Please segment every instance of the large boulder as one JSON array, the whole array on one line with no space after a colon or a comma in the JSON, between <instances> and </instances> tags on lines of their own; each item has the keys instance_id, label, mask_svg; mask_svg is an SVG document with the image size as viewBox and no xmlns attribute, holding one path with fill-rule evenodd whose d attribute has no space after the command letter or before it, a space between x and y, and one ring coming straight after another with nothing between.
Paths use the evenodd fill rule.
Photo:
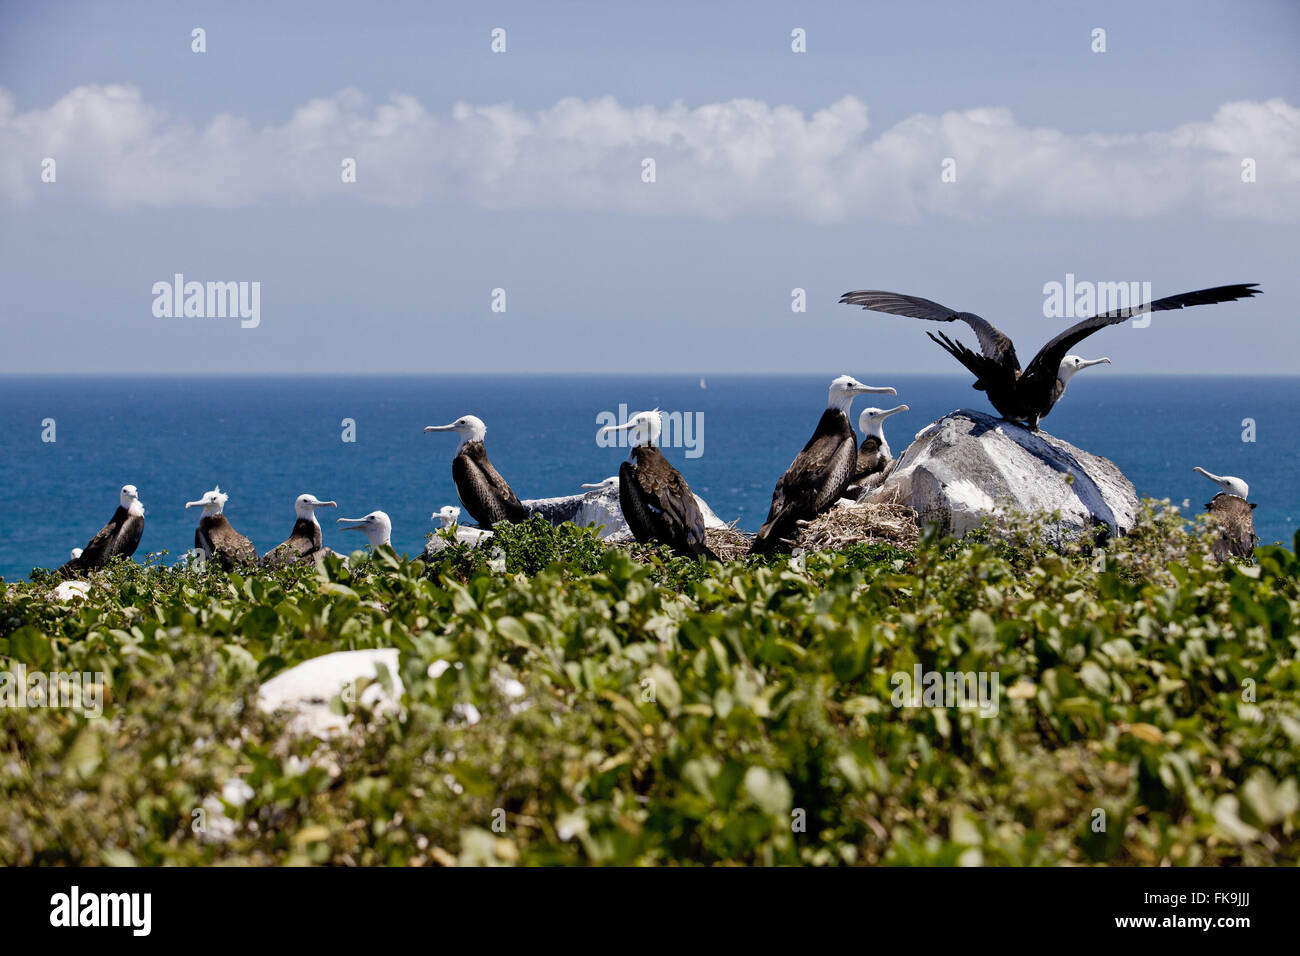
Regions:
<instances>
[{"instance_id":1,"label":"large boulder","mask_svg":"<svg viewBox=\"0 0 1300 956\"><path fill-rule=\"evenodd\" d=\"M987 414L963 409L950 413L920 432L883 478L866 487L861 502L900 503L914 508L923 523L937 525L941 533L960 536L980 525L988 517L1008 509L1033 514L1060 512L1062 533L1078 531L1104 524L1114 533L1125 533L1133 527L1139 502L1134 487L1113 462L1091 454L1045 432L1036 432Z\"/></svg>"}]
</instances>

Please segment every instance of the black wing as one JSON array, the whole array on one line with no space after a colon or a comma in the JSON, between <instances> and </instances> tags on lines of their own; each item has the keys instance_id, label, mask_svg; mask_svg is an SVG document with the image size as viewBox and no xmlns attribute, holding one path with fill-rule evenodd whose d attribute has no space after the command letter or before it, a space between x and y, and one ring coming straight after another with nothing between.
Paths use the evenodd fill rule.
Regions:
<instances>
[{"instance_id":1,"label":"black wing","mask_svg":"<svg viewBox=\"0 0 1300 956\"><path fill-rule=\"evenodd\" d=\"M640 541L658 540L668 544L680 555L714 557L706 544L703 516L686 480L653 446L637 449L637 466L625 461L620 467L620 504L636 538Z\"/></svg>"},{"instance_id":2,"label":"black wing","mask_svg":"<svg viewBox=\"0 0 1300 956\"><path fill-rule=\"evenodd\" d=\"M201 518L196 535L196 540L206 539L211 548L210 558L215 561L226 571L232 570L237 563L253 564L257 562L258 558L255 548L250 540L233 528L228 519L223 514Z\"/></svg>"},{"instance_id":3,"label":"black wing","mask_svg":"<svg viewBox=\"0 0 1300 956\"><path fill-rule=\"evenodd\" d=\"M135 552L142 534L143 517L131 515L126 509L119 507L110 520L88 543L79 557L70 560L57 570L65 577L84 570L91 570L102 567L117 555L129 557Z\"/></svg>"},{"instance_id":4,"label":"black wing","mask_svg":"<svg viewBox=\"0 0 1300 956\"><path fill-rule=\"evenodd\" d=\"M995 361L974 352L965 345L950 338L942 332L936 333L927 332L927 336L965 366L977 378L972 387L978 390L986 390L986 380L995 382L1009 373L1014 380L1014 373Z\"/></svg>"},{"instance_id":5,"label":"black wing","mask_svg":"<svg viewBox=\"0 0 1300 956\"><path fill-rule=\"evenodd\" d=\"M113 542L119 531L119 522L115 517L96 534L85 547L79 560L82 567L90 569L99 567L106 563L111 556L111 549Z\"/></svg>"},{"instance_id":6,"label":"black wing","mask_svg":"<svg viewBox=\"0 0 1300 956\"><path fill-rule=\"evenodd\" d=\"M1257 283L1222 286L1169 296L1134 308L1117 309L1078 322L1049 341L1032 360L1021 380L1028 386L1040 389L1052 389L1059 373L1060 364L1073 346L1100 329L1123 322L1135 315L1159 311L1176 310L1199 305L1214 304L1252 297L1260 293Z\"/></svg>"},{"instance_id":7,"label":"black wing","mask_svg":"<svg viewBox=\"0 0 1300 956\"><path fill-rule=\"evenodd\" d=\"M812 518L834 504L852 478L857 456L856 439L850 427L847 435L828 427L824 417L834 413L827 411L814 434L776 484L768 516L750 548L754 553L764 554L781 547L783 540L793 533L798 520Z\"/></svg>"},{"instance_id":8,"label":"black wing","mask_svg":"<svg viewBox=\"0 0 1300 956\"><path fill-rule=\"evenodd\" d=\"M620 465L619 478L620 508L637 542L645 542L653 539L652 517L645 501L637 489L636 466L630 461L625 461Z\"/></svg>"},{"instance_id":9,"label":"black wing","mask_svg":"<svg viewBox=\"0 0 1300 956\"><path fill-rule=\"evenodd\" d=\"M141 539L144 525L144 517L139 515L128 515L119 532L112 543L109 555L110 559L117 556L130 557L135 553Z\"/></svg>"},{"instance_id":10,"label":"black wing","mask_svg":"<svg viewBox=\"0 0 1300 956\"><path fill-rule=\"evenodd\" d=\"M1011 339L986 320L973 313L957 311L920 297L875 290L862 290L844 294L839 301L843 304L858 305L865 309L891 314L942 322L963 321L975 332L984 358L1005 366L1009 361L1015 370L1020 368Z\"/></svg>"},{"instance_id":11,"label":"black wing","mask_svg":"<svg viewBox=\"0 0 1300 956\"><path fill-rule=\"evenodd\" d=\"M525 520L529 517L528 509L522 505L517 496L483 453L480 460L468 454L459 454L453 461L453 479L462 502L473 518L484 528L491 529L494 525L503 521L517 522Z\"/></svg>"}]
</instances>

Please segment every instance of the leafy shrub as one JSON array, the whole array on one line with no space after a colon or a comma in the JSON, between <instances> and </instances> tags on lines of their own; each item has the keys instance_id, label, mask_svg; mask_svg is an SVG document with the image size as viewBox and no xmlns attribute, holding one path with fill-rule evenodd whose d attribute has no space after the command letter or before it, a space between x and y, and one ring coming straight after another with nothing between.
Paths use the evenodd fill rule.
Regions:
<instances>
[{"instance_id":1,"label":"leafy shrub","mask_svg":"<svg viewBox=\"0 0 1300 956\"><path fill-rule=\"evenodd\" d=\"M1203 532L1153 504L1128 537L1043 548L1035 536L977 535L960 542L923 539L914 554L882 546L720 564L654 555L644 563L580 530L527 523L500 531L493 549L449 549L429 565L381 551L366 561L237 573L119 563L96 575L86 601L54 602L47 578L5 587L0 612L0 653L35 669L101 672L107 701L100 720L62 709L0 708L0 863L631 864L1294 864L1300 861L1300 599L1295 551L1261 547L1254 564L1214 564ZM356 701L337 705L355 716L352 731L329 742L286 736L280 718L258 714L251 697L259 681L330 650L398 647L405 692L401 716L371 718ZM894 674L933 670L996 673L1002 690L994 717L955 706L893 707Z\"/></svg>"}]
</instances>

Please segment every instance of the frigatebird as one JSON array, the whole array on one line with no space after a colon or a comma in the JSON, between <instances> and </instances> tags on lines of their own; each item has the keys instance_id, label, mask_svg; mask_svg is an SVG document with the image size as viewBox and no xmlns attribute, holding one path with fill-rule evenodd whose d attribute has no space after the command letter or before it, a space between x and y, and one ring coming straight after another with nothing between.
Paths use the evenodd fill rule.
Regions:
<instances>
[{"instance_id":1,"label":"frigatebird","mask_svg":"<svg viewBox=\"0 0 1300 956\"><path fill-rule=\"evenodd\" d=\"M910 410L906 403L890 409L868 407L861 412L859 418L859 429L864 438L858 449L855 469L849 484L845 489L844 496L855 500L861 492L863 483L871 476L886 473L893 461L891 450L883 432L883 422L892 415Z\"/></svg>"},{"instance_id":2,"label":"frigatebird","mask_svg":"<svg viewBox=\"0 0 1300 956\"><path fill-rule=\"evenodd\" d=\"M1250 557L1259 539L1255 533L1252 513L1256 505L1248 500L1250 487L1243 479L1232 476L1217 476L1198 466L1194 470L1217 484L1222 490L1205 506L1217 534L1211 550L1217 560L1224 561L1231 557Z\"/></svg>"},{"instance_id":3,"label":"frigatebird","mask_svg":"<svg viewBox=\"0 0 1300 956\"><path fill-rule=\"evenodd\" d=\"M1011 339L985 319L973 313L956 311L924 298L876 290L846 292L839 303L859 306L869 310L941 322L963 321L974 330L980 346L979 354L942 333L927 333L929 337L956 358L977 377L973 388L985 391L991 404L1004 418L1037 430L1039 421L1046 416L1063 393L1070 377L1082 368L1110 360L1101 359L1090 362L1067 354L1072 347L1101 328L1120 323L1135 315L1238 300L1260 294L1257 283L1222 286L1169 296L1136 307L1116 309L1082 320L1054 337L1038 352L1023 373Z\"/></svg>"},{"instance_id":4,"label":"frigatebird","mask_svg":"<svg viewBox=\"0 0 1300 956\"><path fill-rule=\"evenodd\" d=\"M897 394L894 388L866 386L847 375L841 375L830 384L827 405L812 436L775 486L768 516L751 545L752 553L765 554L788 545L798 521L812 519L834 505L849 484L856 469L858 452L855 432L848 417L852 402L857 395L869 393Z\"/></svg>"},{"instance_id":5,"label":"frigatebird","mask_svg":"<svg viewBox=\"0 0 1300 956\"><path fill-rule=\"evenodd\" d=\"M359 530L365 534L372 551L384 546L391 547L391 537L392 523L386 512L376 510L358 519L338 518L335 523L343 526L343 530Z\"/></svg>"},{"instance_id":6,"label":"frigatebird","mask_svg":"<svg viewBox=\"0 0 1300 956\"><path fill-rule=\"evenodd\" d=\"M482 420L472 415L466 415L447 425L425 427L425 433L454 431L461 437L452 466L453 479L459 499L470 514L482 527L489 530L502 521L519 522L526 520L531 514L488 458L484 443L486 427Z\"/></svg>"},{"instance_id":7,"label":"frigatebird","mask_svg":"<svg viewBox=\"0 0 1300 956\"><path fill-rule=\"evenodd\" d=\"M322 501L311 494L302 494L294 501L295 521L288 539L266 553L261 560L262 564L268 566L282 565L315 559L323 550L323 533L315 514L316 509L322 507L338 507L335 501Z\"/></svg>"},{"instance_id":8,"label":"frigatebird","mask_svg":"<svg viewBox=\"0 0 1300 956\"><path fill-rule=\"evenodd\" d=\"M58 573L66 577L82 572L103 567L118 555L129 557L134 554L141 538L144 524L144 511L135 485L124 485L120 491L118 507L108 522L89 542L86 547L58 569Z\"/></svg>"},{"instance_id":9,"label":"frigatebird","mask_svg":"<svg viewBox=\"0 0 1300 956\"><path fill-rule=\"evenodd\" d=\"M704 518L695 496L683 476L664 456L658 446L662 428L661 412L656 410L636 412L624 424L602 428L601 436L624 430L632 430L632 449L628 460L620 465L618 481L620 508L637 542L656 542L666 544L678 555L717 559L706 543Z\"/></svg>"},{"instance_id":10,"label":"frigatebird","mask_svg":"<svg viewBox=\"0 0 1300 956\"><path fill-rule=\"evenodd\" d=\"M224 506L228 500L228 495L216 487L197 500L186 503L185 508L202 507L203 511L195 532L195 548L201 552L205 560L216 560L225 571L231 571L236 564L253 564L259 559L254 546L248 538L235 530L223 513Z\"/></svg>"}]
</instances>

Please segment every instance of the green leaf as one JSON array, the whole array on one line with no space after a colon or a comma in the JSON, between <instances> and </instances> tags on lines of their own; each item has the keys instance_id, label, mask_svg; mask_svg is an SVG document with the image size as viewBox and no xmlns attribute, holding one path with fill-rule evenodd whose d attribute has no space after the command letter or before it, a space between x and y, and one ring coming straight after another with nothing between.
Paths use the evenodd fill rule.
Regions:
<instances>
[{"instance_id":1,"label":"green leaf","mask_svg":"<svg viewBox=\"0 0 1300 956\"><path fill-rule=\"evenodd\" d=\"M9 638L9 654L14 658L38 670L47 671L51 669L54 659L54 651L50 640L33 625L26 625L15 631Z\"/></svg>"},{"instance_id":2,"label":"green leaf","mask_svg":"<svg viewBox=\"0 0 1300 956\"><path fill-rule=\"evenodd\" d=\"M746 791L758 806L767 814L784 819L789 815L792 798L791 788L783 775L767 768L752 765L745 773L744 782Z\"/></svg>"}]
</instances>

